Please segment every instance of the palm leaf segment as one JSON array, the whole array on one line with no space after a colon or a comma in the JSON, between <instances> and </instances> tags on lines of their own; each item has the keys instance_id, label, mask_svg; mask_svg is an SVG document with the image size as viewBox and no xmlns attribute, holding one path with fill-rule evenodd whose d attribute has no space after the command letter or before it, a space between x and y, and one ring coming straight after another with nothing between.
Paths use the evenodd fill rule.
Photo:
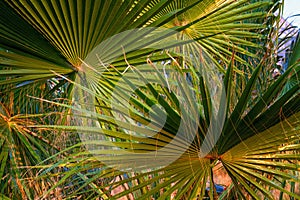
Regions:
<instances>
[{"instance_id":1,"label":"palm leaf segment","mask_svg":"<svg viewBox=\"0 0 300 200\"><path fill-rule=\"evenodd\" d=\"M113 183L112 187L107 191L107 195L122 186L131 188L111 197L116 198L128 195L134 195L136 199L155 197L159 199L164 199L176 194L176 198L193 198L204 195L207 185L211 184L210 188L214 187L212 183L215 178L216 168L223 167L231 178L233 186L221 197L226 199L226 194L237 196L234 198L244 198L248 195L256 199L263 197L273 198L272 190L296 198L300 196L286 189L286 185L299 181L297 176L299 163L298 161L299 107L299 80L289 92L281 92L288 80L284 77L290 76L292 80L299 75L299 64L292 67L276 81L272 84L268 90L257 99L251 109L246 111L247 105L251 97L251 92L258 82L258 75L263 65L262 62L254 71L232 112L228 106L221 137L212 151L203 157L202 154L204 139L207 134L209 123L216 123L210 113L211 103L204 103L205 98L210 99L209 83L195 71L189 70L183 70L183 74L192 77L190 85L186 85L187 88L192 87L197 92L192 94L183 89L185 85L181 79L182 88L172 85L172 80L168 80L170 87L177 88L174 92L170 93L168 88L150 84L143 87L131 87L137 85L140 80L145 80L144 71L149 72L149 68L145 66L138 69L132 67L132 75L128 70L126 76L117 76L111 77L111 74L102 74L101 86L93 92L87 88L83 88L82 83L78 85L83 92L94 94L100 106L96 110L102 114L88 113L100 123L94 128L90 127L91 121L77 116L76 119L82 119L80 123L86 120L82 127L59 127L72 130L76 130L85 135L83 142L98 161L121 170L143 170L139 173L135 174L130 173L123 177L124 172L109 168L104 173L112 173L123 178ZM186 124L185 137L176 136L180 120L193 121L198 118L193 117L192 110L184 110L189 113L188 117L178 104L184 96L186 102L193 102L198 98L196 109L200 110L198 128L195 136L191 131L196 131ZM179 151L182 155L165 167L160 158L166 161ZM125 95L128 91L136 97L128 104L122 104L122 99L131 98ZM231 88L232 83L227 79L234 70L230 70L226 74L224 84L226 88ZM183 147L187 137L195 137L186 151ZM110 92L115 91L120 82L123 93L116 96ZM160 131L161 116L166 113L167 117L166 123ZM82 109L72 108L80 113L85 113L91 110L81 104ZM149 79L153 79L163 73L162 71L156 74L148 74ZM160 110L156 110L152 106L156 104L161 105ZM118 102L120 104L111 104L111 97ZM283 121L275 121L279 116L284 117ZM156 153L151 157L147 157L149 152ZM160 81L167 81L166 77L162 76ZM211 189L210 197L216 196ZM153 135L153 131L160 130L157 134ZM277 115L274 119L269 113ZM163 154L159 153L161 149L165 150ZM110 84L103 84L108 80ZM206 112L210 116L206 119ZM166 147L170 142L172 146ZM111 72L117 69L111 68ZM200 84L204 84L202 90ZM159 64L155 66L160 69Z\"/></svg>"},{"instance_id":2,"label":"palm leaf segment","mask_svg":"<svg viewBox=\"0 0 300 200\"><path fill-rule=\"evenodd\" d=\"M234 46L235 50L243 54L248 52L237 46L243 45L249 47L253 46L258 47L257 45L245 40L257 37L257 34L246 34L241 35L243 30L251 30L264 28L262 25L248 23L244 24L236 23L247 18L258 18L265 14L256 8L267 6L268 2L257 3L253 6L248 5L244 2L234 3L234 1L221 1L217 3L213 1L185 1L176 3L172 1L158 1L148 0L146 1L115 1L111 2L103 1L83 1L66 2L56 1L52 2L46 1L26 1L16 2L12 1L2 2L1 25L3 29L1 37L1 44L4 49L11 49L11 55L1 51L9 59L4 62L5 65L22 67L28 69L30 63L38 63L38 65L57 72L63 74L69 73L73 70L80 67L81 63L96 45L103 41L107 38L123 31L145 26L159 26L164 25L169 28L185 29L193 39L216 35L210 39L200 40L201 45L204 50L217 56L214 60L217 64L219 58L223 59L231 53L225 48ZM237 15L242 17L235 18L223 22L221 19L226 19L228 15ZM186 21L178 25L174 22L179 19ZM34 62L32 55L37 55L39 62ZM25 65L24 52L31 54L26 56L27 60L27 65ZM189 10L189 15L183 14L189 7L194 9ZM15 60L20 62L21 59L24 64L16 63ZM15 8L19 15L10 8ZM171 20L178 15L180 16L175 20ZM30 71L35 75L38 71ZM16 76L18 71L14 71L13 74ZM32 75L29 79L37 78ZM19 29L24 30L19 34ZM251 17L247 13L252 12ZM29 73L27 70L22 73ZM221 23L214 24L216 21ZM27 80L24 78L19 81ZM30 28L29 24L34 27ZM34 70L38 69L37 65ZM219 51L224 53L217 53ZM23 19L19 17L21 15Z\"/></svg>"}]
</instances>

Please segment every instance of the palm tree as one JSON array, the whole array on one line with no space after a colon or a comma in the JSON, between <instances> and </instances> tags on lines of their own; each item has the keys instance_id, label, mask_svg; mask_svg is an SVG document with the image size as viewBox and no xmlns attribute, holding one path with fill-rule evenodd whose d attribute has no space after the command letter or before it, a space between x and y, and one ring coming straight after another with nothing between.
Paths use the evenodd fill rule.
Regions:
<instances>
[{"instance_id":1,"label":"palm tree","mask_svg":"<svg viewBox=\"0 0 300 200\"><path fill-rule=\"evenodd\" d=\"M294 62L277 80L272 80L268 70L275 65L272 48L264 48L273 43L272 36L277 31L270 28L279 17L273 15L280 6L279 1L226 0L172 1L143 0L139 1L56 1L1 1L0 6L0 56L0 69L1 107L0 111L1 143L0 160L1 198L6 199L72 198L81 199L172 199L202 199L207 191L209 199L220 199L274 198L276 191L283 199L287 195L295 199L300 198L294 189L299 180L299 137L299 64ZM230 179L227 190L221 194L217 194L218 173L222 169Z\"/></svg>"}]
</instances>

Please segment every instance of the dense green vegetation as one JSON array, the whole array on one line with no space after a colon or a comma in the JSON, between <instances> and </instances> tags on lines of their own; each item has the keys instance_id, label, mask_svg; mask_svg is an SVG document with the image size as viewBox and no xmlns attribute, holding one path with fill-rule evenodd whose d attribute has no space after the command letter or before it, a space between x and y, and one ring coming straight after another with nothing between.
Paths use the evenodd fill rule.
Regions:
<instances>
[{"instance_id":1,"label":"dense green vegetation","mask_svg":"<svg viewBox=\"0 0 300 200\"><path fill-rule=\"evenodd\" d=\"M300 199L299 186L300 81L299 42L293 47L288 68L279 77L273 78L271 72L276 66L278 49L290 38L279 39L281 25L280 21L282 4L279 0L81 0L62 1L58 0L25 0L21 1L1 0L0 8L0 199L202 199L206 197L213 199ZM226 190L221 194L216 192L215 184L224 184L220 179L226 179Z\"/></svg>"}]
</instances>

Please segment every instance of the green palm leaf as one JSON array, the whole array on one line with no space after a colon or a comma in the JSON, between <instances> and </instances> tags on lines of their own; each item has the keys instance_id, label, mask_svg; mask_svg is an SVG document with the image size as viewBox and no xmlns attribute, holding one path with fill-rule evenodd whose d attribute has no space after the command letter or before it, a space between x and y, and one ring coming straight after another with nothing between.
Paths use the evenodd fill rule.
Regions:
<instances>
[{"instance_id":1,"label":"green palm leaf","mask_svg":"<svg viewBox=\"0 0 300 200\"><path fill-rule=\"evenodd\" d=\"M264 198L273 199L273 190L293 198L300 198L293 189L299 181L299 97L299 65L295 62L279 79L268 82L264 79L273 62L269 56L273 53L260 48L268 43L267 38L274 32L267 33L278 18L272 15L280 5L277 1L222 0L218 1L203 0L195 1L146 0L142 1L95 1L58 1L8 1L0 3L0 82L1 94L11 93L0 98L6 104L0 111L0 161L1 193L4 198L51 198L52 191L58 191L62 198L111 199L125 198L138 199L201 199L206 195L211 199L250 198L259 199ZM220 196L213 184L218 183L218 172L220 168L224 170L231 181L227 191ZM46 133L53 143L56 137L65 136L67 142L60 142L61 150L45 138ZM165 27L167 31L159 31L159 27ZM252 96L257 89L261 94Z\"/></svg>"}]
</instances>

